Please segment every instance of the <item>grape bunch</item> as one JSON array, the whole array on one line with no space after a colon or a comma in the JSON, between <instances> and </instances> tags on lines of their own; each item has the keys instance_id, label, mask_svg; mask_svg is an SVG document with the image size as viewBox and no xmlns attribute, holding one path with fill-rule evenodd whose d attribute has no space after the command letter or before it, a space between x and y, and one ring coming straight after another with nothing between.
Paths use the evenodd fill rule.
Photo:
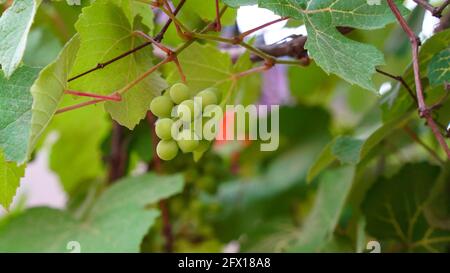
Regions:
<instances>
[{"instance_id":1,"label":"grape bunch","mask_svg":"<svg viewBox=\"0 0 450 273\"><path fill-rule=\"evenodd\" d=\"M155 131L160 141L157 146L157 154L159 158L165 161L169 161L175 158L180 150L184 153L194 153L194 159L196 154L200 156L208 150L210 142L206 140L201 139L194 127L194 121L202 118L202 124L206 121L204 117L204 113L213 106L218 108L220 94L217 88L211 87L194 94L188 86L182 83L177 83L163 93L163 95L154 98L150 106L151 111L158 119L155 125Z\"/></svg>"}]
</instances>

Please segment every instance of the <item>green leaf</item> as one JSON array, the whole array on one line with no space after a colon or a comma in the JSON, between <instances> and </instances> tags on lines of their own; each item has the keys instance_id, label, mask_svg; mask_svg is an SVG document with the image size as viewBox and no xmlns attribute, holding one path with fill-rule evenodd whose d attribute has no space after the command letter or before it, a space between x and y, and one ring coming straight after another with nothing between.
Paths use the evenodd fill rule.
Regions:
<instances>
[{"instance_id":1,"label":"green leaf","mask_svg":"<svg viewBox=\"0 0 450 273\"><path fill-rule=\"evenodd\" d=\"M258 2L258 0L223 0L224 3L231 7L236 8L241 6L256 5Z\"/></svg>"},{"instance_id":2,"label":"green leaf","mask_svg":"<svg viewBox=\"0 0 450 273\"><path fill-rule=\"evenodd\" d=\"M36 80L38 70L34 68L22 67L7 80L2 76L0 79L0 85L4 90L0 96L2 107L0 111L1 115L0 126L0 147L4 148L5 156L8 160L16 161L21 164L27 161L39 138L50 122L57 109L67 83L67 78L79 45L78 37L74 37L66 46L55 61L42 70ZM5 108L7 104L9 108Z\"/></svg>"},{"instance_id":3,"label":"green leaf","mask_svg":"<svg viewBox=\"0 0 450 273\"><path fill-rule=\"evenodd\" d=\"M334 139L326 146L308 172L308 181L311 182L318 174L329 166L334 160L338 160L344 164L351 164L355 165L361 162L381 141L387 137L396 129L405 124L409 118L410 114L405 114L380 126L373 131L361 137L357 137L341 136Z\"/></svg>"},{"instance_id":4,"label":"green leaf","mask_svg":"<svg viewBox=\"0 0 450 273\"><path fill-rule=\"evenodd\" d=\"M188 13L196 14L204 21L210 22L216 19L217 16L215 3L209 3L205 4L204 0L190 0L185 3L183 8L183 12ZM236 9L227 9L225 13L222 15L221 20L222 25L231 25L235 23L236 15Z\"/></svg>"},{"instance_id":5,"label":"green leaf","mask_svg":"<svg viewBox=\"0 0 450 273\"><path fill-rule=\"evenodd\" d=\"M297 252L319 252L332 238L332 234L337 225L352 186L355 168L351 166L347 166L324 173L319 182L319 187L315 203L309 216L307 217L300 233L300 238L289 251Z\"/></svg>"},{"instance_id":6,"label":"green leaf","mask_svg":"<svg viewBox=\"0 0 450 273\"><path fill-rule=\"evenodd\" d=\"M136 177L126 178L115 184L103 193L91 210L91 217L98 217L115 211L125 206L140 206L144 207L148 204L153 204L163 199L165 199L182 191L184 183L181 175L163 176L159 176L152 173L150 173Z\"/></svg>"},{"instance_id":7,"label":"green leaf","mask_svg":"<svg viewBox=\"0 0 450 273\"><path fill-rule=\"evenodd\" d=\"M320 173L333 163L333 161L337 159L336 158L332 152L335 141L333 140L325 146L313 164L308 171L307 180L309 182L313 181Z\"/></svg>"},{"instance_id":8,"label":"green leaf","mask_svg":"<svg viewBox=\"0 0 450 273\"><path fill-rule=\"evenodd\" d=\"M427 205L424 212L430 225L437 228L446 230L450 231L450 195L448 194L450 190L450 162L447 162L442 171L437 181L431 190Z\"/></svg>"},{"instance_id":9,"label":"green leaf","mask_svg":"<svg viewBox=\"0 0 450 273\"><path fill-rule=\"evenodd\" d=\"M343 26L361 29L372 29L381 28L395 19L385 0L378 5L369 5L366 0L270 0L259 1L260 6L270 9L279 15L292 17L296 19L303 19L307 28L308 38L306 46L310 55L322 69L328 73L334 73L349 82L370 90L375 90L372 78L377 66L384 64L384 55L373 46L357 42L347 38L338 31L336 27Z\"/></svg>"},{"instance_id":10,"label":"green leaf","mask_svg":"<svg viewBox=\"0 0 450 273\"><path fill-rule=\"evenodd\" d=\"M137 16L136 6L128 0L121 1L97 1L90 6L84 9L76 25L81 41L80 49L72 72L73 76L91 69L101 63L114 58L144 43L144 39L132 35L135 30L149 31L149 27L142 24L142 16ZM153 66L151 49L140 51L118 61L102 69L71 82L70 88L81 91L103 94L110 94L124 87ZM167 86L165 82L158 73L154 72L134 87L124 94L121 102L105 102L105 108L111 115L114 120L127 127L133 129L146 115L153 97L160 94ZM116 2L121 2L120 6L116 6Z\"/></svg>"},{"instance_id":11,"label":"green leaf","mask_svg":"<svg viewBox=\"0 0 450 273\"><path fill-rule=\"evenodd\" d=\"M37 80L36 80L31 88L31 93L33 97L31 125L31 129L29 142L27 148L28 153L27 157L29 156L36 145L39 138L49 124L54 115L57 110L67 85L68 77L75 59L76 53L79 48L79 39L77 35L68 42L56 60L41 71Z\"/></svg>"},{"instance_id":12,"label":"green leaf","mask_svg":"<svg viewBox=\"0 0 450 273\"><path fill-rule=\"evenodd\" d=\"M405 246L407 251L428 251L435 252L450 242L450 232L446 232L432 227L428 224L424 214L426 203L432 188L438 178L440 171L439 167L432 166L426 163L406 164L397 174L390 178L380 178L369 191L362 207L367 221L367 231L373 236L380 240L395 240Z\"/></svg>"},{"instance_id":13,"label":"green leaf","mask_svg":"<svg viewBox=\"0 0 450 273\"><path fill-rule=\"evenodd\" d=\"M10 218L5 226L0 227L0 252L68 252L67 244L72 241L80 243L81 252L138 252L143 238L155 221L159 214L158 210L145 208L149 205L181 192L183 188L182 176L157 176L153 174L147 174L142 176L122 179L104 192L94 204L90 212L81 221L67 212L46 208L37 208L31 209L16 217Z\"/></svg>"},{"instance_id":14,"label":"green leaf","mask_svg":"<svg viewBox=\"0 0 450 273\"><path fill-rule=\"evenodd\" d=\"M447 48L435 56L433 58L430 62L428 69L428 77L432 86L434 86L450 82L450 48Z\"/></svg>"},{"instance_id":15,"label":"green leaf","mask_svg":"<svg viewBox=\"0 0 450 273\"><path fill-rule=\"evenodd\" d=\"M28 35L36 13L36 11L40 1L32 0L23 0L19 1L14 1L11 7L6 10L0 19L0 44L0 64L7 78L11 76L20 64L25 51Z\"/></svg>"},{"instance_id":16,"label":"green leaf","mask_svg":"<svg viewBox=\"0 0 450 273\"><path fill-rule=\"evenodd\" d=\"M349 164L357 164L360 160L360 153L361 149L364 144L363 140L356 139L347 136L343 136L336 139L332 149L333 154L342 162L340 163Z\"/></svg>"},{"instance_id":17,"label":"green leaf","mask_svg":"<svg viewBox=\"0 0 450 273\"><path fill-rule=\"evenodd\" d=\"M399 83L397 89L384 96L382 100L383 106L383 120L389 120L394 119L407 112L411 112L416 109L415 102L410 96L407 90L401 85ZM426 75L426 70L431 60L441 51L446 49L450 43L450 29L447 29L434 35L425 42L421 48L419 54L419 61L420 71L422 76ZM405 71L403 75L403 78L408 86L414 87L414 72L411 64Z\"/></svg>"},{"instance_id":18,"label":"green leaf","mask_svg":"<svg viewBox=\"0 0 450 273\"><path fill-rule=\"evenodd\" d=\"M17 166L17 164L12 162L7 162L4 156L2 151L0 149L0 204L6 209L8 209L16 193L17 188L19 187L20 179L23 177L24 173L25 166Z\"/></svg>"},{"instance_id":19,"label":"green leaf","mask_svg":"<svg viewBox=\"0 0 450 273\"><path fill-rule=\"evenodd\" d=\"M31 111L33 99L29 89L33 84L39 73L40 69L22 66L8 79L4 77L0 70L0 147L3 151L5 157L7 161L23 162L26 160L28 143L30 135L30 124L32 115Z\"/></svg>"},{"instance_id":20,"label":"green leaf","mask_svg":"<svg viewBox=\"0 0 450 273\"><path fill-rule=\"evenodd\" d=\"M225 94L228 90L230 86L233 73L232 68L232 62L229 54L220 52L217 48L209 44L203 45L195 43L181 53L178 58L182 66L187 79L187 83L193 92L198 92L209 87L214 86L218 88ZM172 83L180 82L181 80L179 74L175 68L173 68L168 80Z\"/></svg>"}]
</instances>

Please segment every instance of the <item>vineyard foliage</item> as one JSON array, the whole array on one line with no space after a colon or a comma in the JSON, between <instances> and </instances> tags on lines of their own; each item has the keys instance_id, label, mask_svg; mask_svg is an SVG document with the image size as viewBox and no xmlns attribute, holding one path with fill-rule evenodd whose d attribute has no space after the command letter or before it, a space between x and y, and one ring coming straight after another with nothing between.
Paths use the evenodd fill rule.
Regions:
<instances>
[{"instance_id":1,"label":"vineyard foliage","mask_svg":"<svg viewBox=\"0 0 450 273\"><path fill-rule=\"evenodd\" d=\"M382 252L447 252L450 248L450 111L450 38L448 1L429 1L434 7L398 0L157 0L84 0L78 1L0 0L0 206L4 211L0 219L0 252L68 252L68 242L79 242L82 252L220 252L237 246L238 251L275 252L365 252L368 241L379 241ZM279 147L274 151L260 151L265 140L173 140L168 129L178 122L193 123L197 116L182 115L180 109L193 107L201 96L204 105L224 109L226 105L279 105ZM31 181L38 186L43 178L30 171L41 156L58 179L68 201L63 210L45 206L28 208L24 194L16 194ZM255 27L242 30L241 19L249 6L267 9L281 19L269 22L263 17L252 18ZM274 43L264 40L267 29L282 24L285 30L303 30ZM226 112L220 121L223 131L237 126ZM269 121L273 113L250 116L245 120ZM415 41L408 29L420 39L419 50L415 55Z\"/></svg>"}]
</instances>

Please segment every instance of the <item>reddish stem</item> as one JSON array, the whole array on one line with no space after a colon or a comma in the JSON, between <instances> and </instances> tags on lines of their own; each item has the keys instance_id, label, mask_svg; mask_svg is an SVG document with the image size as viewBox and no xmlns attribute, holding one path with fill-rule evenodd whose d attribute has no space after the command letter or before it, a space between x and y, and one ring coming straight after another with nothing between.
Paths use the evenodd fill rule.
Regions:
<instances>
[{"instance_id":1,"label":"reddish stem","mask_svg":"<svg viewBox=\"0 0 450 273\"><path fill-rule=\"evenodd\" d=\"M168 56L168 57L152 67L148 70L142 74L137 78L118 91L116 93L123 94L127 92L134 87L151 74L155 72L161 66L173 60L173 58L172 56Z\"/></svg>"},{"instance_id":2,"label":"reddish stem","mask_svg":"<svg viewBox=\"0 0 450 273\"><path fill-rule=\"evenodd\" d=\"M167 54L167 57L170 57L177 67L179 73L183 82L186 83L186 77L184 73L176 55L174 51L171 49L159 43L148 35L144 33L141 31L135 31L135 34L139 35L145 39L152 42L159 48Z\"/></svg>"},{"instance_id":3,"label":"reddish stem","mask_svg":"<svg viewBox=\"0 0 450 273\"><path fill-rule=\"evenodd\" d=\"M233 76L234 79L238 79L252 74L266 71L272 68L273 66L273 64L266 63L265 65L257 67L241 72L234 75Z\"/></svg>"},{"instance_id":4,"label":"reddish stem","mask_svg":"<svg viewBox=\"0 0 450 273\"><path fill-rule=\"evenodd\" d=\"M114 101L118 102L122 100L122 96L121 98L120 94L114 93L111 95L102 95L90 93L83 92L72 90L64 90L65 94L69 94L71 95L83 97L87 97L105 100L106 101Z\"/></svg>"},{"instance_id":5,"label":"reddish stem","mask_svg":"<svg viewBox=\"0 0 450 273\"><path fill-rule=\"evenodd\" d=\"M166 7L167 11L170 14L166 14L171 18L175 18L176 16L177 15L173 12L171 7L167 0L162 0L164 6ZM174 24L178 35L183 38L186 38L186 36L180 26L176 22L172 20Z\"/></svg>"},{"instance_id":6,"label":"reddish stem","mask_svg":"<svg viewBox=\"0 0 450 273\"><path fill-rule=\"evenodd\" d=\"M216 18L215 29L218 33L219 32L222 30L221 20L221 16L220 9L219 0L216 0L215 2L216 14Z\"/></svg>"},{"instance_id":7,"label":"reddish stem","mask_svg":"<svg viewBox=\"0 0 450 273\"><path fill-rule=\"evenodd\" d=\"M140 36L150 42L163 51L167 54L169 55L173 53L173 50L172 50L165 46L161 44L154 39L150 36L141 31L134 31L133 33L139 36Z\"/></svg>"},{"instance_id":8,"label":"reddish stem","mask_svg":"<svg viewBox=\"0 0 450 273\"><path fill-rule=\"evenodd\" d=\"M187 79L185 74L184 73L180 63L177 57L178 56L174 56L173 58L173 62L174 62L180 75L181 79L183 83L187 83Z\"/></svg>"},{"instance_id":9,"label":"reddish stem","mask_svg":"<svg viewBox=\"0 0 450 273\"><path fill-rule=\"evenodd\" d=\"M234 38L240 42L241 41L247 36L251 34L267 27L276 23L284 21L290 18L288 17L282 17L278 19L277 19L259 26L244 32L237 36L238 37Z\"/></svg>"},{"instance_id":10,"label":"reddish stem","mask_svg":"<svg viewBox=\"0 0 450 273\"><path fill-rule=\"evenodd\" d=\"M87 106L95 104L106 101L103 99L96 99L94 100L93 100L85 102L71 106L67 107L57 110L55 114L59 114L74 110Z\"/></svg>"}]
</instances>

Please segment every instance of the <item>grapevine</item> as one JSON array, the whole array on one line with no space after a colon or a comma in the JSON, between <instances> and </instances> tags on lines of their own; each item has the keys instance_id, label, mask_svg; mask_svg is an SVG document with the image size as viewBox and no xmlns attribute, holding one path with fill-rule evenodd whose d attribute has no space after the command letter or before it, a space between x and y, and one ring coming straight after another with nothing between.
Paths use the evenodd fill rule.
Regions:
<instances>
[{"instance_id":1,"label":"grapevine","mask_svg":"<svg viewBox=\"0 0 450 273\"><path fill-rule=\"evenodd\" d=\"M65 252L69 249L86 252L368 252L372 248L384 252L448 252L450 245L449 212L450 146L450 1L346 0L101 0L92 1L8 0L0 3L0 252ZM42 207L34 207L26 189L35 183L47 194ZM50 198L52 192L59 192L60 204ZM53 179L59 187L57 191L45 183Z\"/></svg>"}]
</instances>

